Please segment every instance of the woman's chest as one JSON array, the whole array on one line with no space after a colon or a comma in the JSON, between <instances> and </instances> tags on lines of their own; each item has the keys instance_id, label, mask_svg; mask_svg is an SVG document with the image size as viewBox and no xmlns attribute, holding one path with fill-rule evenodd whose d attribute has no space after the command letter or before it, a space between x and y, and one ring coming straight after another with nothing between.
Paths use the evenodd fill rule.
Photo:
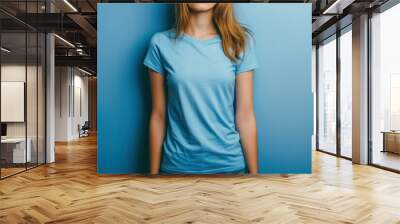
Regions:
<instances>
[{"instance_id":1,"label":"woman's chest","mask_svg":"<svg viewBox=\"0 0 400 224\"><path fill-rule=\"evenodd\" d=\"M235 64L225 56L220 46L216 45L205 46L189 45L180 45L173 49L169 49L169 52L163 55L164 64L164 68L166 72L166 77L167 81L171 82L188 83L186 82L194 83L199 82L203 83L210 82L215 84L218 83L232 83L235 79Z\"/></svg>"}]
</instances>

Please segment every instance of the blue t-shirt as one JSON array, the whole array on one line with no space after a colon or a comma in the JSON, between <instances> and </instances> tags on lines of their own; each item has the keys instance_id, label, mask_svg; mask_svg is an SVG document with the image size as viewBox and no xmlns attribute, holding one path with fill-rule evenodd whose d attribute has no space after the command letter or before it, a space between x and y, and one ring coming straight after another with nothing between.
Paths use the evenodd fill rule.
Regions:
<instances>
[{"instance_id":1,"label":"blue t-shirt","mask_svg":"<svg viewBox=\"0 0 400 224\"><path fill-rule=\"evenodd\" d=\"M157 33L151 39L149 48L144 61L144 65L165 77L166 83L167 107L166 111L167 121L166 136L163 145L163 153L161 165L161 171L169 173L183 173L202 174L232 172L245 169L245 161L238 131L235 124L235 79L237 74L257 68L257 62L254 50L254 42L249 35L246 49L241 55L241 59L234 63L224 54L219 35L213 38L204 40L194 38L184 33L177 38L173 29Z\"/></svg>"}]
</instances>

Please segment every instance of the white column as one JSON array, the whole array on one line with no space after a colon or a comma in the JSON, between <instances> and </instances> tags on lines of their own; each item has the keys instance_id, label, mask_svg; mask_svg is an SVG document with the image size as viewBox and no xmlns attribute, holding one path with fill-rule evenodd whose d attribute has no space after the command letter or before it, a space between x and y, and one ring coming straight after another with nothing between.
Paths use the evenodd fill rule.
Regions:
<instances>
[{"instance_id":1,"label":"white column","mask_svg":"<svg viewBox=\"0 0 400 224\"><path fill-rule=\"evenodd\" d=\"M353 54L352 58L353 66L352 92L353 96L352 105L352 161L358 164L368 164L368 15L361 15L361 16L353 20L352 29L353 32L352 37Z\"/></svg>"},{"instance_id":2,"label":"white column","mask_svg":"<svg viewBox=\"0 0 400 224\"><path fill-rule=\"evenodd\" d=\"M47 65L46 70L47 68L46 74L47 72L46 81L46 101L47 105L46 112L46 146L47 144L46 153L46 163L51 163L55 161L55 147L54 143L55 127L55 51L54 34L47 34L46 39L47 50L46 55Z\"/></svg>"}]
</instances>

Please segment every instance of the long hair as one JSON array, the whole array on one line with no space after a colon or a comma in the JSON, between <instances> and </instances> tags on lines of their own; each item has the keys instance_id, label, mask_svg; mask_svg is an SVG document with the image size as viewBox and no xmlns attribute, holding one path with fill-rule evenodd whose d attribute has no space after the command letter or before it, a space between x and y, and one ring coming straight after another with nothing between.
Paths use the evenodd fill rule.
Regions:
<instances>
[{"instance_id":1,"label":"long hair","mask_svg":"<svg viewBox=\"0 0 400 224\"><path fill-rule=\"evenodd\" d=\"M225 55L232 61L236 61L240 58L240 54L244 51L246 45L247 39L247 33L249 33L249 30L239 24L234 14L232 3L217 3L213 9L213 21L216 27L218 33L221 37L222 43L222 47ZM190 23L190 9L187 3L177 3L175 9L175 26L176 34L180 35L189 27Z\"/></svg>"}]
</instances>

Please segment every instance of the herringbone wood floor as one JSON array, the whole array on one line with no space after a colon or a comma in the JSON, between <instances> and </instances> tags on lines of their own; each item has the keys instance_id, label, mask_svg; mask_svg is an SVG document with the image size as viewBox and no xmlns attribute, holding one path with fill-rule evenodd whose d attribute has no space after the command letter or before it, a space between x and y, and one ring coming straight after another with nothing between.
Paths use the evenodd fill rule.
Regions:
<instances>
[{"instance_id":1,"label":"herringbone wood floor","mask_svg":"<svg viewBox=\"0 0 400 224\"><path fill-rule=\"evenodd\" d=\"M273 175L256 177L242 176L218 177L159 177L155 178L139 176L120 175L112 176L96 174L96 138L90 137L82 140L63 144L57 144L56 151L57 163L40 167L7 179L0 181L0 223L179 223L374 223L400 223L400 175L375 168L366 166L353 165L348 161L317 152L313 155L313 175L291 175L287 176Z\"/></svg>"}]
</instances>

